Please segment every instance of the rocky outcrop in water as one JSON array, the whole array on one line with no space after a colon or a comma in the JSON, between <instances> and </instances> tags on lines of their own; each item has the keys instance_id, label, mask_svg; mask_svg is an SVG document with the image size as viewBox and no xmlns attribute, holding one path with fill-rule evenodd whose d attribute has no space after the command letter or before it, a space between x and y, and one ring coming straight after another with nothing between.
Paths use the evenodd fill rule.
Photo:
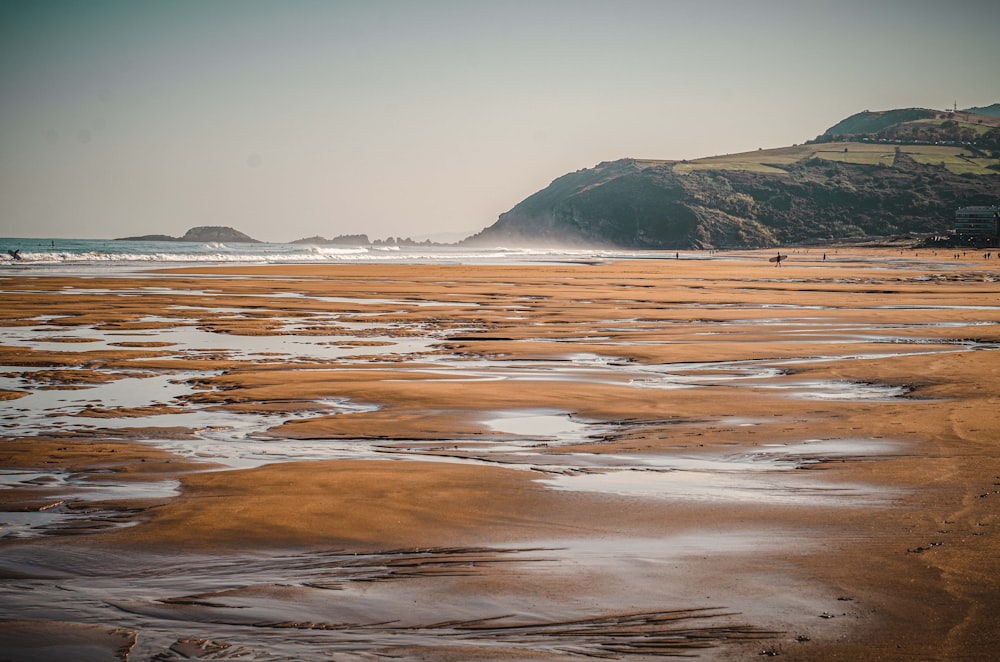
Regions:
<instances>
[{"instance_id":1,"label":"rocky outcrop in water","mask_svg":"<svg viewBox=\"0 0 1000 662\"><path fill-rule=\"evenodd\" d=\"M221 242L230 243L261 243L260 241L230 227L222 226L200 226L189 229L182 237L175 237L157 234L119 238L122 241L167 241L200 243Z\"/></svg>"}]
</instances>

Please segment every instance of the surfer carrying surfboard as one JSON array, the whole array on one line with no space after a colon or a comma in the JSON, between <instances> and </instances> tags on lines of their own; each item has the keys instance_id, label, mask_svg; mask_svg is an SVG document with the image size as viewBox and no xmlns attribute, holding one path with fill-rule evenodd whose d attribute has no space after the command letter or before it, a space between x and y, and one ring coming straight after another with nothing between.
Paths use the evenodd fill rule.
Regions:
<instances>
[{"instance_id":1,"label":"surfer carrying surfboard","mask_svg":"<svg viewBox=\"0 0 1000 662\"><path fill-rule=\"evenodd\" d=\"M787 255L782 255L779 250L776 256L769 259L770 262L774 262L776 267L780 267L782 261L787 258Z\"/></svg>"}]
</instances>

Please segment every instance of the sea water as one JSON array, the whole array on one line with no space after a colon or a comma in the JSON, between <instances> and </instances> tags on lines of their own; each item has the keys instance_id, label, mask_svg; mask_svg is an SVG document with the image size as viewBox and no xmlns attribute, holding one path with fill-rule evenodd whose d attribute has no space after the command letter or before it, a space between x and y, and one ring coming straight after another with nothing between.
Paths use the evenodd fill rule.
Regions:
<instances>
[{"instance_id":1,"label":"sea water","mask_svg":"<svg viewBox=\"0 0 1000 662\"><path fill-rule=\"evenodd\" d=\"M154 241L36 238L0 238L0 265L27 267L85 266L98 267L138 265L165 263L176 265L188 263L213 264L330 263L419 263L423 262L480 263L517 263L521 261L574 261L610 258L644 257L650 253L619 250L503 247L489 248L452 245L416 245L412 246L324 244ZM684 253L683 258L708 257L707 253ZM18 250L18 260L11 255Z\"/></svg>"}]
</instances>

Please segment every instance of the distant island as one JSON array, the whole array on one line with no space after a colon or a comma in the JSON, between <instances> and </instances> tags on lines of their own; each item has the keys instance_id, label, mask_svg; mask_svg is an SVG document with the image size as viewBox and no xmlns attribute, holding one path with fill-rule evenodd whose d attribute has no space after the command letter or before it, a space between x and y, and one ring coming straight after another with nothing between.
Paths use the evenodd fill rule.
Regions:
<instances>
[{"instance_id":1,"label":"distant island","mask_svg":"<svg viewBox=\"0 0 1000 662\"><path fill-rule=\"evenodd\" d=\"M347 234L328 239L321 236L316 236L295 240L288 243L320 246L327 245L372 246L432 246L449 245L427 240L419 241L409 238L400 238L390 237L386 239L370 240L367 234Z\"/></svg>"},{"instance_id":2,"label":"distant island","mask_svg":"<svg viewBox=\"0 0 1000 662\"><path fill-rule=\"evenodd\" d=\"M350 245L354 246L367 245L371 243L367 234L351 234L349 235L340 235L336 237L328 239L321 236L315 236L291 241L292 244L315 245Z\"/></svg>"},{"instance_id":3,"label":"distant island","mask_svg":"<svg viewBox=\"0 0 1000 662\"><path fill-rule=\"evenodd\" d=\"M691 160L620 159L564 175L501 215L496 223L459 243L472 246L541 244L602 246L633 249L750 248L947 232L953 227L956 209L965 206L999 204L1000 189L1000 103L982 108L946 111L907 109L862 112L847 118L803 145Z\"/></svg>"},{"instance_id":4,"label":"distant island","mask_svg":"<svg viewBox=\"0 0 1000 662\"><path fill-rule=\"evenodd\" d=\"M118 238L114 241L153 241L207 243L215 242L224 243L265 243L251 237L233 228L224 226L200 226L189 229L181 238L160 234L153 234ZM433 246L450 245L427 240L419 241L409 238L394 238L370 240L366 234L344 234L329 239L319 236L298 239L288 242L292 244L321 246L326 245L371 246Z\"/></svg>"},{"instance_id":5,"label":"distant island","mask_svg":"<svg viewBox=\"0 0 1000 662\"><path fill-rule=\"evenodd\" d=\"M214 242L245 243L263 243L258 240L232 228L223 226L201 226L190 228L181 238L158 234L119 238L115 241L160 241L205 243Z\"/></svg>"}]
</instances>

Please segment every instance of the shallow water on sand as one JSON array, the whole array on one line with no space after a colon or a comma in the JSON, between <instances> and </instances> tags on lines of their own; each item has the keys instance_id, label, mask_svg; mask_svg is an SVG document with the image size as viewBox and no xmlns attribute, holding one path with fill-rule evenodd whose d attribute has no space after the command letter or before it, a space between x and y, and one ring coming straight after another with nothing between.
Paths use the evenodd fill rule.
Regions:
<instances>
[{"instance_id":1,"label":"shallow water on sand","mask_svg":"<svg viewBox=\"0 0 1000 662\"><path fill-rule=\"evenodd\" d=\"M63 555L13 553L0 560L0 570L25 576L5 598L5 606L23 618L46 622L77 619L84 612L92 620L142 632L131 654L138 659L179 659L189 657L212 659L350 659L404 655L402 647L440 647L456 655L475 650L496 656L545 653L555 659L615 655L672 655L726 642L765 638L772 633L750 624L742 614L751 605L736 603L722 607L710 595L725 589L718 578L706 577L695 591L678 590L670 601L687 607L665 610L659 586L680 580L689 559L730 560L737 556L767 557L779 544L749 531L631 541L626 553L616 545L594 540L560 540L529 548L450 548L370 554L327 553L215 557L119 556L116 570L84 551L71 560L78 574L66 575ZM560 587L577 584L581 577L604 577L579 598L566 600ZM779 617L803 606L802 598L790 596L768 608ZM507 577L507 588L483 592L482 582L499 570ZM40 577L58 577L57 583Z\"/></svg>"},{"instance_id":2,"label":"shallow water on sand","mask_svg":"<svg viewBox=\"0 0 1000 662\"><path fill-rule=\"evenodd\" d=\"M512 657L528 651L556 657L696 654L705 647L769 637L754 622L789 624L835 607L837 595L805 590L793 569L774 559L788 535L803 553L823 544L798 530L697 530L654 539L565 538L541 541L528 548L453 548L348 555L334 550L299 554L149 555L95 552L80 544L45 545L47 540L135 524L142 512L109 508L108 501L170 498L179 490L177 480L133 481L117 475L40 469L0 471L0 489L39 494L35 509L0 513L0 535L6 543L0 561L0 618L35 619L42 633L57 634L60 621L103 624L141 633L131 653L137 658L366 659L439 647ZM725 391L734 401L747 393L828 407L901 402L911 395L907 386L795 375L802 366L996 348L990 342L938 336L939 331L974 334L999 320L843 323L801 311L845 311L844 306L680 302L705 337L764 329L783 341L813 348L779 358L661 362L623 359L620 348L673 342L643 335L687 320L650 321L627 311L560 336L542 322L514 346L547 345L538 358L479 354L460 344L486 327L473 318L430 320L428 309L477 309L483 302L388 297L351 298L291 292L252 295L253 307L241 307L239 295L216 293L207 276L202 287L180 293L153 285L127 293L175 296L171 313L145 315L134 330L52 322L55 316L36 316L29 325L0 327L0 346L70 353L144 346L179 360L207 353L244 365L331 369L385 361L396 374L433 377L436 383L523 385L604 384L642 395ZM452 462L523 470L551 489L677 504L799 509L888 508L904 493L878 485L842 482L823 475L831 462L872 461L908 451L902 440L861 436L771 438L776 423L769 411L683 422L687 427L762 432L754 443L689 445L637 452L599 449L604 442L664 421L595 421L561 406L495 407L476 410L477 435L434 439L336 438L294 439L274 434L280 425L321 416L378 413L381 406L331 394L279 412L226 409L198 398L211 390L205 380L225 370L53 368L12 361L0 371L0 389L29 394L2 404L0 431L5 437L135 438L188 458L235 470L301 460L364 459ZM492 301L500 320L532 319L542 298ZM240 319L252 309L275 324L265 335L240 335L217 324ZM258 308L259 299L315 302L315 309L299 317ZM110 380L74 384L46 374L49 370L90 371ZM766 308L768 318L703 320L709 310L741 313ZM1000 307L913 305L923 311L995 313ZM722 561L741 577L743 591L731 592L732 578L715 570ZM109 295L110 290L73 288L65 296ZM324 309L349 304L350 313Z\"/></svg>"},{"instance_id":3,"label":"shallow water on sand","mask_svg":"<svg viewBox=\"0 0 1000 662\"><path fill-rule=\"evenodd\" d=\"M144 440L185 457L239 469L292 460L401 458L495 464L553 475L543 482L555 488L657 498L742 500L786 504L828 502L888 501L893 495L858 486L828 485L809 488L809 481L785 470L817 461L786 453L701 457L659 455L638 457L591 453L549 453L547 449L590 443L609 433L607 423L580 419L563 410L497 410L480 418L486 433L476 442L442 439L440 444L368 440L293 440L275 437L268 432L288 421L338 413L374 412L379 406L340 398L317 400L290 413L235 412L199 404L193 396L207 388L198 381L214 373L145 371L109 373L110 381L63 386L34 378L43 368L10 366L0 377L0 389L28 393L7 403L0 417L0 429L10 436L90 433L114 436L119 429L142 429ZM398 356L423 362L420 368L399 368L453 382L578 382L670 390L718 386L772 390L786 398L836 402L889 401L907 396L906 387L844 381L787 379L790 368L806 363L903 356L914 351L812 356L788 359L644 364L594 352L570 351L558 359L523 361L457 357L439 349L449 336L467 336L470 327L436 330L380 320L381 313L367 313L370 322L345 321L329 314L305 321L286 319L278 335L241 335L209 331L197 317L165 318L150 314L139 321L164 327L130 332L93 326L46 326L54 317L33 318L37 325L0 328L0 344L54 352L88 351L149 342L181 359L192 352L213 351L232 361L268 361L292 366L297 362L325 363L367 356ZM21 537L46 534L74 515L62 505L54 511L17 514L0 527L0 535ZM58 485L68 504L87 500L65 476L52 472L48 487ZM838 326L839 342L871 343L863 325ZM151 488L121 485L120 496L140 496L145 488L170 493L173 485ZM337 335L295 333L324 322ZM590 344L620 344L609 336L591 335L582 340ZM200 299L198 310L237 315L241 308L214 309ZM378 304L433 305L439 303L371 299ZM891 342L890 327L874 324L881 342ZM872 443L866 454L886 453L887 444ZM188 428L188 437L156 432ZM22 484L20 473L10 472L9 479ZM790 323L808 325L808 319L794 318ZM944 346L921 351L955 351ZM367 300L353 300L362 311ZM342 303L341 297L318 297ZM450 444L461 452L443 451ZM67 289L75 297L83 289Z\"/></svg>"}]
</instances>

